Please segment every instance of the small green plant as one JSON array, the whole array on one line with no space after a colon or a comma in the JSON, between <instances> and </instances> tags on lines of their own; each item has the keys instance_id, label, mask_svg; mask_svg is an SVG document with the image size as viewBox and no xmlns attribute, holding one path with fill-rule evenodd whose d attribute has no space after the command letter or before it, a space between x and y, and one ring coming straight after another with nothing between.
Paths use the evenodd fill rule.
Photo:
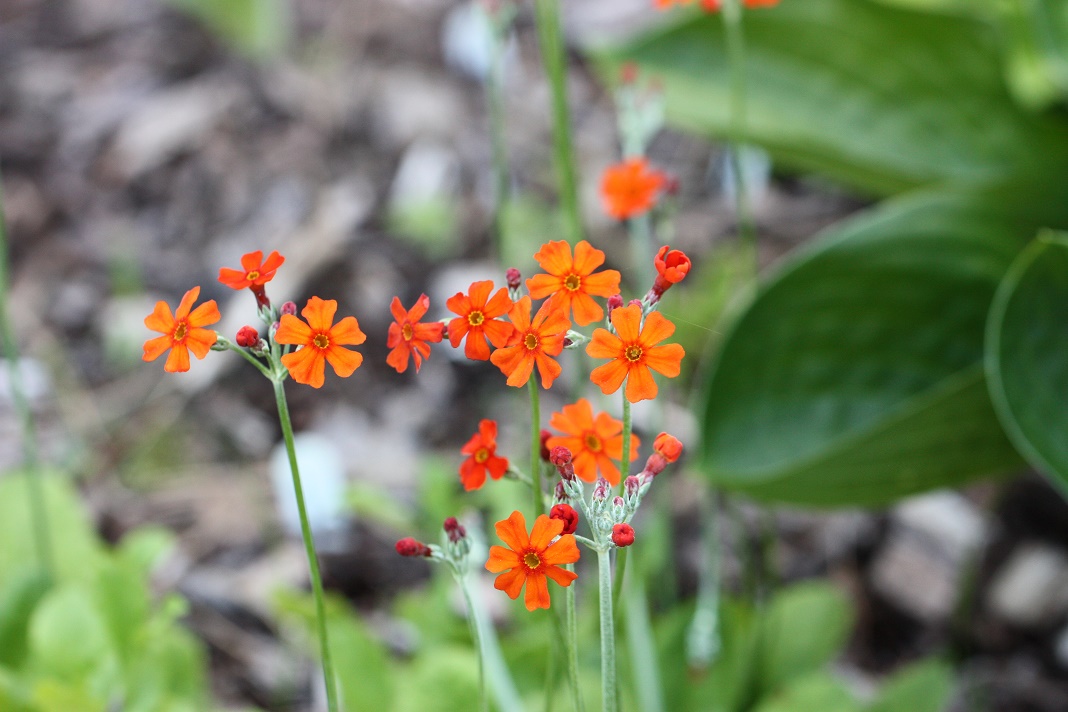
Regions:
<instances>
[{"instance_id":1,"label":"small green plant","mask_svg":"<svg viewBox=\"0 0 1068 712\"><path fill-rule=\"evenodd\" d=\"M104 712L118 708L126 712L200 712L211 709L205 679L205 657L200 642L177 621L186 611L186 602L175 593L155 598L149 584L151 571L173 544L170 534L160 529L148 528L131 532L112 550L96 536L74 492L63 477L53 472L43 479L46 506L52 527L54 569L50 578L35 564L33 526L25 505L28 476L14 473L0 480L0 708L6 712Z\"/></svg>"}]
</instances>

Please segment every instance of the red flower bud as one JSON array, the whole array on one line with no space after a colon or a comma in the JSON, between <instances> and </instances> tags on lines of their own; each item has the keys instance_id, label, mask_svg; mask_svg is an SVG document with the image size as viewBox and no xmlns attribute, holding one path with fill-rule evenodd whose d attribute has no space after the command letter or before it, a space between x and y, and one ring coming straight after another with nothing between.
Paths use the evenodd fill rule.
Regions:
<instances>
[{"instance_id":1,"label":"red flower bud","mask_svg":"<svg viewBox=\"0 0 1068 712\"><path fill-rule=\"evenodd\" d=\"M628 497L632 497L636 496L641 485L641 478L632 475L627 477L624 482L624 489Z\"/></svg>"},{"instance_id":2,"label":"red flower bud","mask_svg":"<svg viewBox=\"0 0 1068 712\"><path fill-rule=\"evenodd\" d=\"M677 461L681 455L683 448L683 444L675 437L662 431L655 439L653 445L654 451L662 456L669 463L673 463Z\"/></svg>"},{"instance_id":3,"label":"red flower bud","mask_svg":"<svg viewBox=\"0 0 1068 712\"><path fill-rule=\"evenodd\" d=\"M288 301L282 304L281 311L281 315L296 315L297 311L297 305L292 301Z\"/></svg>"},{"instance_id":4,"label":"red flower bud","mask_svg":"<svg viewBox=\"0 0 1068 712\"><path fill-rule=\"evenodd\" d=\"M572 453L568 448L561 446L557 446L552 449L549 456L549 460L558 470L560 474L564 479L571 480L575 478L575 473L572 461Z\"/></svg>"},{"instance_id":5,"label":"red flower bud","mask_svg":"<svg viewBox=\"0 0 1068 712\"><path fill-rule=\"evenodd\" d=\"M591 495L594 500L606 500L611 489L610 483L604 477L598 477L596 481Z\"/></svg>"},{"instance_id":6,"label":"red flower bud","mask_svg":"<svg viewBox=\"0 0 1068 712\"><path fill-rule=\"evenodd\" d=\"M624 523L620 523L613 526L612 533L612 540L615 545L620 548L629 546L633 544L635 540L635 534L634 529L628 524Z\"/></svg>"},{"instance_id":7,"label":"red flower bud","mask_svg":"<svg viewBox=\"0 0 1068 712\"><path fill-rule=\"evenodd\" d=\"M406 537L396 542L396 552L402 556L411 557L428 557L432 555L432 550L425 544L411 537Z\"/></svg>"},{"instance_id":8,"label":"red flower bud","mask_svg":"<svg viewBox=\"0 0 1068 712\"><path fill-rule=\"evenodd\" d=\"M506 274L506 281L508 289L513 290L519 289L522 285L522 280L520 271L515 267L507 269Z\"/></svg>"},{"instance_id":9,"label":"red flower bud","mask_svg":"<svg viewBox=\"0 0 1068 712\"><path fill-rule=\"evenodd\" d=\"M616 308L622 307L624 303L623 298L621 294L617 294L608 298L607 303L607 310L609 314Z\"/></svg>"},{"instance_id":10,"label":"red flower bud","mask_svg":"<svg viewBox=\"0 0 1068 712\"><path fill-rule=\"evenodd\" d=\"M546 442L553 436L550 430L542 429L540 432L540 457L542 461L549 462L550 460L550 452Z\"/></svg>"},{"instance_id":11,"label":"red flower bud","mask_svg":"<svg viewBox=\"0 0 1068 712\"><path fill-rule=\"evenodd\" d=\"M567 504L557 504L552 507L549 515L551 519L561 519L564 523L564 527L561 534L573 534L577 529L579 517L578 513L574 508Z\"/></svg>"},{"instance_id":12,"label":"red flower bud","mask_svg":"<svg viewBox=\"0 0 1068 712\"><path fill-rule=\"evenodd\" d=\"M259 335L256 329L248 325L241 327L237 333L235 340L238 346L248 348L256 345L259 340Z\"/></svg>"},{"instance_id":13,"label":"red flower bud","mask_svg":"<svg viewBox=\"0 0 1068 712\"><path fill-rule=\"evenodd\" d=\"M455 517L449 517L444 520L443 527L451 543L456 543L466 537L466 530L458 521Z\"/></svg>"},{"instance_id":14,"label":"red flower bud","mask_svg":"<svg viewBox=\"0 0 1068 712\"><path fill-rule=\"evenodd\" d=\"M649 295L654 303L674 284L682 281L690 271L691 261L685 253L679 250L671 250L667 245L661 247L654 260L657 276Z\"/></svg>"}]
</instances>

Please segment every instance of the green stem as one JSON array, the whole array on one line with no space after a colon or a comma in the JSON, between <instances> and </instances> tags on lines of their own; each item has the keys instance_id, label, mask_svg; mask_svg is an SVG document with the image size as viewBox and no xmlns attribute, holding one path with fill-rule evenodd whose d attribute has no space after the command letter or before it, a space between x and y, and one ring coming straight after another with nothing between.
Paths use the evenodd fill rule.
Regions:
<instances>
[{"instance_id":1,"label":"green stem","mask_svg":"<svg viewBox=\"0 0 1068 712\"><path fill-rule=\"evenodd\" d=\"M631 448L632 426L631 405L626 396L626 387L628 384L629 378L624 381L622 390L623 396L622 419L623 419L622 450L620 464L620 473L621 471L620 484L622 488L626 479L629 475L629 467L631 460Z\"/></svg>"},{"instance_id":2,"label":"green stem","mask_svg":"<svg viewBox=\"0 0 1068 712\"><path fill-rule=\"evenodd\" d=\"M629 548L617 549L616 564L616 570L614 578L613 591L613 604L617 617L621 610L620 601L624 578L627 566Z\"/></svg>"},{"instance_id":3,"label":"green stem","mask_svg":"<svg viewBox=\"0 0 1068 712\"><path fill-rule=\"evenodd\" d=\"M279 378L273 382L280 423L287 451L300 520L303 539L310 569L317 620L317 628L319 640L328 708L329 712L339 712L336 687L331 653L325 616L324 591L312 533L307 514L295 448L293 431L283 383Z\"/></svg>"},{"instance_id":4,"label":"green stem","mask_svg":"<svg viewBox=\"0 0 1068 712\"><path fill-rule=\"evenodd\" d=\"M533 479L534 507L535 518L545 513L545 506L542 487L542 482L540 424L540 411L538 386L533 373L528 382L531 407L531 471Z\"/></svg>"},{"instance_id":5,"label":"green stem","mask_svg":"<svg viewBox=\"0 0 1068 712\"><path fill-rule=\"evenodd\" d=\"M610 549L606 547L598 548L599 589L600 611L602 708L604 712L618 712L618 703L616 681L615 636L612 597L612 578Z\"/></svg>"},{"instance_id":6,"label":"green stem","mask_svg":"<svg viewBox=\"0 0 1068 712\"><path fill-rule=\"evenodd\" d=\"M6 218L3 205L2 175L0 175L0 338L3 348L3 357L7 364L10 385L15 409L20 426L24 460L27 471L27 489L36 549L40 567L48 579L52 578L55 570L52 548L48 515L37 443L36 425L18 370L19 362L18 347L10 317L8 303L9 289L8 242L6 228Z\"/></svg>"},{"instance_id":7,"label":"green stem","mask_svg":"<svg viewBox=\"0 0 1068 712\"><path fill-rule=\"evenodd\" d=\"M562 34L558 0L535 0L536 21L544 68L550 84L552 105L554 160L569 239L574 244L584 238L578 191L573 144L570 127L566 89L566 57Z\"/></svg>"},{"instance_id":8,"label":"green stem","mask_svg":"<svg viewBox=\"0 0 1068 712\"><path fill-rule=\"evenodd\" d=\"M573 697L574 712L584 712L585 708L579 681L578 666L577 619L575 585L566 587L565 592L566 641L569 679ZM574 566L568 563L564 568L569 571L573 571Z\"/></svg>"},{"instance_id":9,"label":"green stem","mask_svg":"<svg viewBox=\"0 0 1068 712\"><path fill-rule=\"evenodd\" d=\"M480 704L481 712L488 712L489 708L486 690L484 652L484 646L480 628L475 612L475 608L471 593L467 576L461 571L454 568L454 573L463 594L467 610L467 618L478 661L478 673Z\"/></svg>"},{"instance_id":10,"label":"green stem","mask_svg":"<svg viewBox=\"0 0 1068 712\"><path fill-rule=\"evenodd\" d=\"M479 596L477 588L469 588L467 594L470 599L469 615L473 616L476 626L480 633L486 672L492 694L499 710L523 712L524 707L519 693L511 677L507 664L504 659L496 633Z\"/></svg>"},{"instance_id":11,"label":"green stem","mask_svg":"<svg viewBox=\"0 0 1068 712\"><path fill-rule=\"evenodd\" d=\"M246 349L238 346L231 342L227 342L227 346L230 350L234 351L240 355L259 370L263 375L273 380L272 372L258 359Z\"/></svg>"},{"instance_id":12,"label":"green stem","mask_svg":"<svg viewBox=\"0 0 1068 712\"><path fill-rule=\"evenodd\" d=\"M494 181L493 216L493 239L498 259L504 259L505 219L509 197L509 177L507 148L505 138L505 129L503 91L503 47L507 33L495 26L492 40L490 69L486 89L491 132L491 141ZM489 21L495 25L501 21L491 17Z\"/></svg>"},{"instance_id":13,"label":"green stem","mask_svg":"<svg viewBox=\"0 0 1068 712\"><path fill-rule=\"evenodd\" d=\"M730 75L730 107L731 138L729 142L729 158L734 180L735 208L742 242L752 253L754 277L757 271L759 260L756 228L750 205L740 152L743 140L747 132L745 60L746 55L745 40L742 22L742 9L741 0L725 0L723 10Z\"/></svg>"}]
</instances>

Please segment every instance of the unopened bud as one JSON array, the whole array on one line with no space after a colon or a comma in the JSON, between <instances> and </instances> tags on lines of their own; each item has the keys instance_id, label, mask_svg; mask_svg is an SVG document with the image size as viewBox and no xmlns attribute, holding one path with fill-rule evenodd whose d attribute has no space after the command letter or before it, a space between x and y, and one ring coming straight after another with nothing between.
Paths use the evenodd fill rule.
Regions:
<instances>
[{"instance_id":1,"label":"unopened bud","mask_svg":"<svg viewBox=\"0 0 1068 712\"><path fill-rule=\"evenodd\" d=\"M235 343L239 346L246 348L254 347L259 341L259 334L255 328L246 325L240 328L236 334Z\"/></svg>"},{"instance_id":2,"label":"unopened bud","mask_svg":"<svg viewBox=\"0 0 1068 712\"><path fill-rule=\"evenodd\" d=\"M608 298L607 303L607 308L609 313L616 308L619 308L623 306L624 302L623 298L621 294L615 294Z\"/></svg>"},{"instance_id":3,"label":"unopened bud","mask_svg":"<svg viewBox=\"0 0 1068 712\"><path fill-rule=\"evenodd\" d=\"M548 439L552 437L552 432L546 429L542 429L540 432L540 459L545 462L550 462L550 452L547 445Z\"/></svg>"},{"instance_id":4,"label":"unopened bud","mask_svg":"<svg viewBox=\"0 0 1068 712\"><path fill-rule=\"evenodd\" d=\"M551 519L558 519L564 522L564 526L561 535L572 534L577 530L579 517L578 513L574 508L567 504L557 504L552 507L549 515Z\"/></svg>"},{"instance_id":5,"label":"unopened bud","mask_svg":"<svg viewBox=\"0 0 1068 712\"><path fill-rule=\"evenodd\" d=\"M624 523L620 523L613 526L611 539L616 546L621 548L629 546L633 544L635 540L635 534L634 529L628 524Z\"/></svg>"},{"instance_id":6,"label":"unopened bud","mask_svg":"<svg viewBox=\"0 0 1068 712\"><path fill-rule=\"evenodd\" d=\"M297 312L297 305L292 301L287 301L282 305L280 314L285 315L295 315Z\"/></svg>"},{"instance_id":7,"label":"unopened bud","mask_svg":"<svg viewBox=\"0 0 1068 712\"><path fill-rule=\"evenodd\" d=\"M395 548L399 555L409 557L429 557L433 554L429 546L411 537L406 537L396 542Z\"/></svg>"},{"instance_id":8,"label":"unopened bud","mask_svg":"<svg viewBox=\"0 0 1068 712\"><path fill-rule=\"evenodd\" d=\"M642 483L640 478L632 475L627 477L624 482L624 490L627 498L632 499L637 496L637 495Z\"/></svg>"},{"instance_id":9,"label":"unopened bud","mask_svg":"<svg viewBox=\"0 0 1068 712\"><path fill-rule=\"evenodd\" d=\"M449 517L444 520L443 528L447 535L450 542L454 543L458 542L466 537L466 530L458 521L455 517Z\"/></svg>"},{"instance_id":10,"label":"unopened bud","mask_svg":"<svg viewBox=\"0 0 1068 712\"><path fill-rule=\"evenodd\" d=\"M522 285L522 280L521 273L517 268L511 267L506 272L506 282L509 290L518 290Z\"/></svg>"},{"instance_id":11,"label":"unopened bud","mask_svg":"<svg viewBox=\"0 0 1068 712\"><path fill-rule=\"evenodd\" d=\"M568 495L563 479L556 483L554 490L554 501L561 503L566 503L570 498Z\"/></svg>"},{"instance_id":12,"label":"unopened bud","mask_svg":"<svg viewBox=\"0 0 1068 712\"><path fill-rule=\"evenodd\" d=\"M550 451L549 460L557 469L562 478L566 480L571 480L575 479L575 473L572 461L572 453L568 448L561 446L556 446Z\"/></svg>"},{"instance_id":13,"label":"unopened bud","mask_svg":"<svg viewBox=\"0 0 1068 712\"><path fill-rule=\"evenodd\" d=\"M673 463L677 461L681 455L683 448L683 444L675 437L662 431L655 439L653 445L654 451L662 456L669 463Z\"/></svg>"},{"instance_id":14,"label":"unopened bud","mask_svg":"<svg viewBox=\"0 0 1068 712\"><path fill-rule=\"evenodd\" d=\"M592 498L599 501L605 501L607 498L611 488L610 484L604 477L598 477L593 489Z\"/></svg>"}]
</instances>

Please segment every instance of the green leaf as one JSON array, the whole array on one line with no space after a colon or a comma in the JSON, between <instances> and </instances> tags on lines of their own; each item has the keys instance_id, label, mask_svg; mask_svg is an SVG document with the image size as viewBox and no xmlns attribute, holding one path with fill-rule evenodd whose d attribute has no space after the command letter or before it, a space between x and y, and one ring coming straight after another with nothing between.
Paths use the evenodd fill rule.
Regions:
<instances>
[{"instance_id":1,"label":"green leaf","mask_svg":"<svg viewBox=\"0 0 1068 712\"><path fill-rule=\"evenodd\" d=\"M760 682L767 691L779 688L793 679L817 670L836 656L847 641L853 625L853 613L848 599L840 590L825 582L813 582L794 585L780 591L774 598L762 622Z\"/></svg>"},{"instance_id":2,"label":"green leaf","mask_svg":"<svg viewBox=\"0 0 1068 712\"><path fill-rule=\"evenodd\" d=\"M1051 114L1032 114L1017 107L1005 86L1000 59L1001 50L996 29L977 19L917 11L864 0L803 0L745 14L746 58L746 127L741 139L764 147L780 162L796 169L818 172L866 191L884 194L941 181L1000 179L1007 175L1055 175L1068 160L1068 137L1063 120ZM619 65L631 60L664 85L669 124L720 139L734 133L730 112L731 88L721 15L677 13L679 20L654 30L621 47L593 51L607 76L618 76Z\"/></svg>"},{"instance_id":3,"label":"green leaf","mask_svg":"<svg viewBox=\"0 0 1068 712\"><path fill-rule=\"evenodd\" d=\"M927 660L912 665L895 674L884 686L877 700L867 708L867 712L940 712L945 709L951 695L953 681L952 670L946 663L936 660Z\"/></svg>"},{"instance_id":4,"label":"green leaf","mask_svg":"<svg viewBox=\"0 0 1068 712\"><path fill-rule=\"evenodd\" d=\"M1068 224L1066 197L1021 186L977 190L959 189L917 194L890 202L835 228L782 268L732 326L709 376L703 408L703 459L706 473L717 483L761 499L827 506L881 504L914 492L1014 470L1022 463L994 415L982 370L984 322L997 285L1014 258L1040 224Z\"/></svg>"},{"instance_id":5,"label":"green leaf","mask_svg":"<svg viewBox=\"0 0 1068 712\"><path fill-rule=\"evenodd\" d=\"M50 588L49 578L35 570L28 570L12 577L0 584L0 666L15 668L21 663L27 651L27 636L29 621L33 611Z\"/></svg>"},{"instance_id":6,"label":"green leaf","mask_svg":"<svg viewBox=\"0 0 1068 712\"><path fill-rule=\"evenodd\" d=\"M757 707L755 712L859 712L862 708L849 692L845 685L826 673L820 672L803 677L782 691L766 698Z\"/></svg>"},{"instance_id":7,"label":"green leaf","mask_svg":"<svg viewBox=\"0 0 1068 712\"><path fill-rule=\"evenodd\" d=\"M1064 436L1068 421L1065 405L1068 399L1068 235L1046 233L1024 250L1004 278L991 309L988 327L986 368L995 409L1011 440L1033 466L1055 479L1068 491L1068 441Z\"/></svg>"},{"instance_id":8,"label":"green leaf","mask_svg":"<svg viewBox=\"0 0 1068 712\"><path fill-rule=\"evenodd\" d=\"M53 590L37 608L31 621L29 634L31 653L37 667L58 679L76 681L105 663L112 653L106 623L96 608L90 595L79 586L72 584Z\"/></svg>"},{"instance_id":9,"label":"green leaf","mask_svg":"<svg viewBox=\"0 0 1068 712\"><path fill-rule=\"evenodd\" d=\"M49 541L55 566L54 576L58 583L75 580L89 582L95 575L96 567L104 554L79 500L67 479L58 473L43 471L35 475L40 477L45 496L47 516L50 529ZM0 478L0 582L13 577L29 562L38 562L38 555L32 509L28 504L29 493L27 474L14 474Z\"/></svg>"}]
</instances>

